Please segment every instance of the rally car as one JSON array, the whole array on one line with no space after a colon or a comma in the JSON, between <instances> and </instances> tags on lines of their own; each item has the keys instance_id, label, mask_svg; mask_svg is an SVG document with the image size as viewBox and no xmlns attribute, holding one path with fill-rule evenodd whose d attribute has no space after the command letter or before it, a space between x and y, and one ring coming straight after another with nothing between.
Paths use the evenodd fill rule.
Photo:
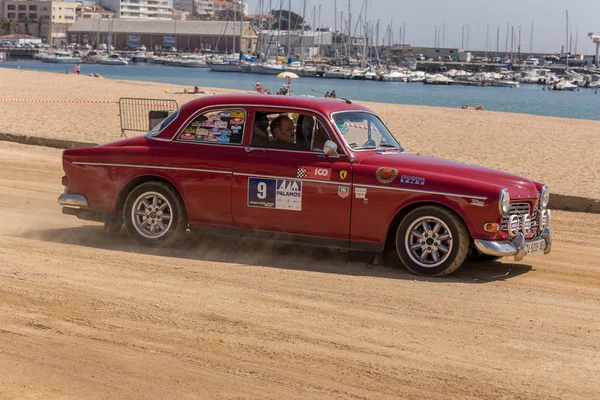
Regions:
<instances>
[{"instance_id":1,"label":"rally car","mask_svg":"<svg viewBox=\"0 0 600 400\"><path fill-rule=\"evenodd\" d=\"M500 171L406 152L378 116L367 108L344 99L318 99L306 97L251 95L224 95L200 98L184 104L144 135L88 148L68 149L63 154L65 192L58 199L65 213L84 219L104 222L107 232L117 232L124 224L129 233L142 243L153 246L175 244L189 230L221 234L251 233L255 236L349 250L379 252L394 249L405 267L419 275L439 276L452 273L470 256L485 258L512 256L518 262L526 255L551 252L549 193L546 185Z\"/></svg>"}]
</instances>

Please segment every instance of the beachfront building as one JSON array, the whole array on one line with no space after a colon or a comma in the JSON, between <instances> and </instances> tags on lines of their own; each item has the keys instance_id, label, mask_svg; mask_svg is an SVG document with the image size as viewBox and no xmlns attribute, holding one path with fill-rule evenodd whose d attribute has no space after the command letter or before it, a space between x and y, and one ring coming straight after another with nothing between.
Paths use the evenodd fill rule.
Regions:
<instances>
[{"instance_id":1,"label":"beachfront building","mask_svg":"<svg viewBox=\"0 0 600 400\"><path fill-rule=\"evenodd\" d=\"M196 17L210 17L214 16L213 0L174 0L173 5L175 9L187 13L191 16Z\"/></svg>"},{"instance_id":2,"label":"beachfront building","mask_svg":"<svg viewBox=\"0 0 600 400\"><path fill-rule=\"evenodd\" d=\"M66 39L66 34L68 29L74 22L77 16L77 8L80 4L76 2L59 1L20 0L4 0L3 5L3 15L8 19L17 22L17 33L37 35L46 43L59 46L67 44Z\"/></svg>"},{"instance_id":3,"label":"beachfront building","mask_svg":"<svg viewBox=\"0 0 600 400\"><path fill-rule=\"evenodd\" d=\"M168 20L172 19L173 0L98 0L98 4L115 12L116 18L123 19L156 20Z\"/></svg>"},{"instance_id":4,"label":"beachfront building","mask_svg":"<svg viewBox=\"0 0 600 400\"><path fill-rule=\"evenodd\" d=\"M102 18L116 18L115 12L104 7L97 5L84 5L77 6L77 17L80 18L97 18L95 19Z\"/></svg>"},{"instance_id":5,"label":"beachfront building","mask_svg":"<svg viewBox=\"0 0 600 400\"><path fill-rule=\"evenodd\" d=\"M86 19L80 18L69 29L70 42L81 44L91 44L108 43L107 37L110 31L112 33L111 42L115 49L129 49L143 45L150 51L159 51L172 48L183 49L197 49L226 52L240 52L240 35L241 37L241 49L246 52L253 52L256 47L258 36L256 31L252 25L244 22L240 29L240 22L234 23L230 21L196 21L192 20L176 21L143 21L120 19L115 19L110 22L105 19Z\"/></svg>"},{"instance_id":6,"label":"beachfront building","mask_svg":"<svg viewBox=\"0 0 600 400\"><path fill-rule=\"evenodd\" d=\"M213 4L213 13L218 14L228 11L241 12L245 15L249 14L248 13L248 5L244 2L240 1L228 0L212 0Z\"/></svg>"},{"instance_id":7,"label":"beachfront building","mask_svg":"<svg viewBox=\"0 0 600 400\"><path fill-rule=\"evenodd\" d=\"M4 44L9 43L14 46L15 45L20 45L31 44L35 45L37 44L41 44L41 38L25 34L11 34L7 35L0 36L0 43Z\"/></svg>"}]
</instances>

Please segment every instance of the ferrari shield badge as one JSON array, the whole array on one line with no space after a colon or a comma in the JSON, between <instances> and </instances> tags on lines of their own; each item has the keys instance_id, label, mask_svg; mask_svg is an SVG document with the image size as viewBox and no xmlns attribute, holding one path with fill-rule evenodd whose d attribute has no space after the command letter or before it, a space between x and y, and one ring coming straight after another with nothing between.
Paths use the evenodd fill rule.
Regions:
<instances>
[{"instance_id":1,"label":"ferrari shield badge","mask_svg":"<svg viewBox=\"0 0 600 400\"><path fill-rule=\"evenodd\" d=\"M341 170L339 174L340 174L341 181L342 180L344 180L347 176L347 171L345 170Z\"/></svg>"},{"instance_id":2,"label":"ferrari shield badge","mask_svg":"<svg viewBox=\"0 0 600 400\"><path fill-rule=\"evenodd\" d=\"M396 178L398 173L397 169L393 168L382 167L377 169L376 173L376 177L379 182L385 184L387 184L391 182Z\"/></svg>"}]
</instances>

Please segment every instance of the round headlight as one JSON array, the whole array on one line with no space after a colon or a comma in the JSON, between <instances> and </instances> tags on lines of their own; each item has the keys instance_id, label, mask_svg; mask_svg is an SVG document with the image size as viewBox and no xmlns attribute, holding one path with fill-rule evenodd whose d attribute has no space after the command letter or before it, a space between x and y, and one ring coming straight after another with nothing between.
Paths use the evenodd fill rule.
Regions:
<instances>
[{"instance_id":1,"label":"round headlight","mask_svg":"<svg viewBox=\"0 0 600 400\"><path fill-rule=\"evenodd\" d=\"M541 190L540 195L540 205L542 209L543 209L547 208L549 201L550 194L547 186L545 185L544 185Z\"/></svg>"},{"instance_id":2,"label":"round headlight","mask_svg":"<svg viewBox=\"0 0 600 400\"><path fill-rule=\"evenodd\" d=\"M507 189L503 188L500 193L499 200L499 211L502 215L506 214L509 208L510 202L510 196Z\"/></svg>"}]
</instances>

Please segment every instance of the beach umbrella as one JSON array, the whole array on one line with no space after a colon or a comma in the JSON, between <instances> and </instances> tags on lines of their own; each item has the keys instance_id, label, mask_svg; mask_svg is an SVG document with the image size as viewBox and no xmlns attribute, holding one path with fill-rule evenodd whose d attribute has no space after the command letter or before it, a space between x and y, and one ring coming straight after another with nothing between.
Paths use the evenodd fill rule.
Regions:
<instances>
[{"instance_id":1,"label":"beach umbrella","mask_svg":"<svg viewBox=\"0 0 600 400\"><path fill-rule=\"evenodd\" d=\"M291 78L298 78L300 77L296 74L292 72L290 72L284 71L286 72L282 72L277 75L278 78L284 78L286 79L287 87L287 93L288 95L291 94Z\"/></svg>"},{"instance_id":2,"label":"beach umbrella","mask_svg":"<svg viewBox=\"0 0 600 400\"><path fill-rule=\"evenodd\" d=\"M300 77L296 74L292 72L289 72L285 71L287 72L282 72L277 75L277 78L298 78Z\"/></svg>"}]
</instances>

